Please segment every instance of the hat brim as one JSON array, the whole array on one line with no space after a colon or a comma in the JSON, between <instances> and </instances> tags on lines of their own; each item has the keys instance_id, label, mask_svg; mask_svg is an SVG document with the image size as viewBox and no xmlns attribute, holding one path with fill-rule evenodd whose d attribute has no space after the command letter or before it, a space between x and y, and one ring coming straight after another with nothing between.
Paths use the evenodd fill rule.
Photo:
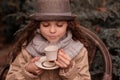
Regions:
<instances>
[{"instance_id":1,"label":"hat brim","mask_svg":"<svg viewBox=\"0 0 120 80\"><path fill-rule=\"evenodd\" d=\"M76 17L76 15L72 15L68 16L69 15L65 16L67 15L34 15L34 14L30 16L30 19L41 21L45 20L43 21L48 20L74 20Z\"/></svg>"}]
</instances>

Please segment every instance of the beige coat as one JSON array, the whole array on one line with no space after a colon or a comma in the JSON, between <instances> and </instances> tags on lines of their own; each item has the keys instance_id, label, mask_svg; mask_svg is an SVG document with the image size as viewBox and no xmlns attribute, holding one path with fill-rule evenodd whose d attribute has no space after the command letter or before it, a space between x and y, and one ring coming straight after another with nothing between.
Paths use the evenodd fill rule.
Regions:
<instances>
[{"instance_id":1,"label":"beige coat","mask_svg":"<svg viewBox=\"0 0 120 80\"><path fill-rule=\"evenodd\" d=\"M21 53L20 53L12 64L11 63L10 70L8 72L6 79L7 80L91 80L90 74L89 71L88 61L87 50L84 48L82 48L79 54L74 58L73 57L72 63L73 61L73 65L69 70L68 68L68 72L64 72L64 69L47 70L45 70L42 74L38 75L34 75L30 73L25 70L25 66L32 58L32 56L28 54L26 50L24 49L22 49Z\"/></svg>"}]
</instances>

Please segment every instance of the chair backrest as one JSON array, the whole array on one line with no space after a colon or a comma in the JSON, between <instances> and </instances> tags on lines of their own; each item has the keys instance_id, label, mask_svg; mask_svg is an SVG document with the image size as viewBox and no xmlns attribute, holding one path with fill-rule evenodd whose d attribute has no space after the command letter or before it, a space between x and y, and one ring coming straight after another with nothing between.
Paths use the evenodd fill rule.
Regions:
<instances>
[{"instance_id":1,"label":"chair backrest","mask_svg":"<svg viewBox=\"0 0 120 80\"><path fill-rule=\"evenodd\" d=\"M102 80L112 80L112 62L109 51L108 50L102 40L93 32L84 27L80 26L80 27L82 31L86 36L88 38L90 38L88 39L92 42L92 46L88 48L88 52L89 54L88 55L90 67L94 59L96 53L96 49L99 49L104 59L104 64L105 64L104 68L104 72L103 75Z\"/></svg>"},{"instance_id":2,"label":"chair backrest","mask_svg":"<svg viewBox=\"0 0 120 80\"><path fill-rule=\"evenodd\" d=\"M110 55L108 50L105 45L102 41L96 34L84 27L80 26L81 31L85 34L87 38L91 41L92 44L93 45L87 48L89 53L88 55L89 59L89 63L90 67L91 65L94 60L95 54L96 54L96 50L99 49L100 50L102 55L104 59L105 66L104 67L105 69L103 75L102 80L112 80L112 63ZM7 72L9 68L10 62L11 64L12 60L13 57L11 52L7 57L8 57L8 64L4 65L5 66L0 67L0 79L3 80L4 80Z\"/></svg>"},{"instance_id":3,"label":"chair backrest","mask_svg":"<svg viewBox=\"0 0 120 80\"><path fill-rule=\"evenodd\" d=\"M3 58L5 58L6 62L7 63L0 63L0 80L5 80L6 75L9 69L11 62L12 64L13 56L11 52L8 53L8 54L2 57Z\"/></svg>"}]
</instances>

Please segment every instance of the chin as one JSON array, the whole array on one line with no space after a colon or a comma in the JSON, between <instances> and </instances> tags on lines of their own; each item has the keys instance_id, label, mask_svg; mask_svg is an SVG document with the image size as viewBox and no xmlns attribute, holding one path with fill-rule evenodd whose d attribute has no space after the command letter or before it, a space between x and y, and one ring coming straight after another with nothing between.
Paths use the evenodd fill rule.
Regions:
<instances>
[{"instance_id":1,"label":"chin","mask_svg":"<svg viewBox=\"0 0 120 80\"><path fill-rule=\"evenodd\" d=\"M53 43L55 43L59 41L57 40L51 40L48 42Z\"/></svg>"},{"instance_id":2,"label":"chin","mask_svg":"<svg viewBox=\"0 0 120 80\"><path fill-rule=\"evenodd\" d=\"M58 41L48 41L51 43L56 43Z\"/></svg>"}]
</instances>

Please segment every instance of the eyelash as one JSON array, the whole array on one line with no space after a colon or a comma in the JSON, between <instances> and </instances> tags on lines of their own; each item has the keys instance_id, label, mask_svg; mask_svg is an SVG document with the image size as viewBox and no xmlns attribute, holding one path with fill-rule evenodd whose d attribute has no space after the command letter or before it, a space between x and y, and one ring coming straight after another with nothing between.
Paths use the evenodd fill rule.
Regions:
<instances>
[{"instance_id":1,"label":"eyelash","mask_svg":"<svg viewBox=\"0 0 120 80\"><path fill-rule=\"evenodd\" d=\"M41 24L45 27L48 27L49 25L50 24L44 25L46 24Z\"/></svg>"},{"instance_id":2,"label":"eyelash","mask_svg":"<svg viewBox=\"0 0 120 80\"><path fill-rule=\"evenodd\" d=\"M62 24L58 25L60 24L55 24L59 27L62 27L63 25Z\"/></svg>"},{"instance_id":3,"label":"eyelash","mask_svg":"<svg viewBox=\"0 0 120 80\"><path fill-rule=\"evenodd\" d=\"M41 24L45 27L47 27L51 24ZM62 24L56 24L56 26L61 27L64 25Z\"/></svg>"}]
</instances>

